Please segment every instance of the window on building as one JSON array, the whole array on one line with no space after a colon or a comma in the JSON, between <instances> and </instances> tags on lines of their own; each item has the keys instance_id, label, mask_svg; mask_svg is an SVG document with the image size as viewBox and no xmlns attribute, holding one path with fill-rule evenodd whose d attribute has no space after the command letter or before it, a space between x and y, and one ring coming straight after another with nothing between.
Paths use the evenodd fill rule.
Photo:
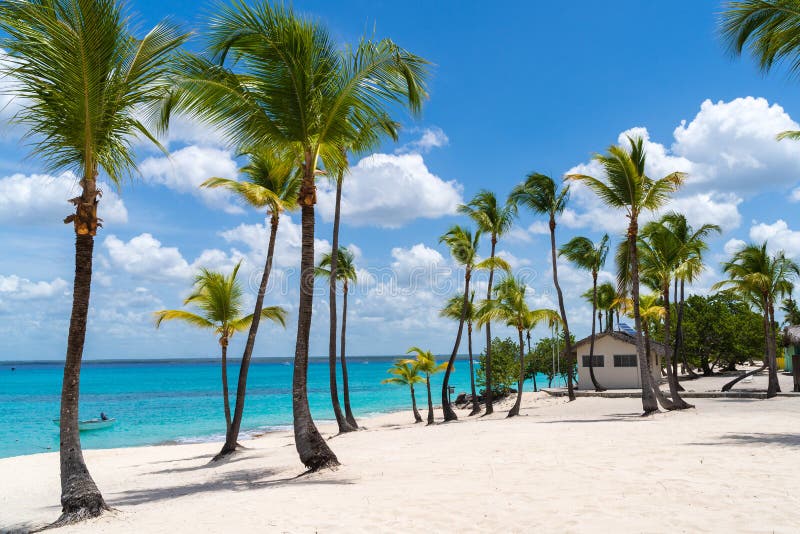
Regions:
<instances>
[{"instance_id":1,"label":"window on building","mask_svg":"<svg viewBox=\"0 0 800 534\"><path fill-rule=\"evenodd\" d=\"M600 367L604 367L604 355L593 355L592 367L596 368ZM582 357L582 366L586 368L590 367L590 358L587 354Z\"/></svg>"},{"instance_id":2,"label":"window on building","mask_svg":"<svg viewBox=\"0 0 800 534\"><path fill-rule=\"evenodd\" d=\"M637 357L634 353L634 355L614 355L614 367L637 367Z\"/></svg>"}]
</instances>

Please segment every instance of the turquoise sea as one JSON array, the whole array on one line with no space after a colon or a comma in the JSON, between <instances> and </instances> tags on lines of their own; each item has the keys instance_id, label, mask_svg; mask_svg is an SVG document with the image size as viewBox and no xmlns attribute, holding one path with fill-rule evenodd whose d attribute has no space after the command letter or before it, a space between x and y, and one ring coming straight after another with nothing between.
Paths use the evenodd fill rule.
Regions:
<instances>
[{"instance_id":1,"label":"turquoise sea","mask_svg":"<svg viewBox=\"0 0 800 534\"><path fill-rule=\"evenodd\" d=\"M84 448L110 448L163 443L174 443L218 440L224 438L224 416L221 389L220 365L217 360L183 360L166 361L128 361L84 362L82 369L80 419L97 418L101 411L118 420L113 427L80 434ZM45 363L1 362L0 367L0 457L4 457L58 450L58 427L51 421L59 415L60 390L63 368L60 362ZM292 364L290 360L264 359L253 361L249 375L245 415L242 427L243 434L289 428L292 422L291 401ZM357 417L401 409L411 409L408 388L381 384L393 359L389 357L348 357L352 407ZM317 421L331 420L327 359L312 359L309 366L308 380L311 411ZM459 360L451 380L457 393L469 391L468 362ZM238 362L232 360L229 364L229 379L233 405L238 372ZM434 403L436 404L442 376L433 378ZM421 411L426 402L424 388L418 388L417 398ZM542 376L538 385L547 384Z\"/></svg>"}]
</instances>

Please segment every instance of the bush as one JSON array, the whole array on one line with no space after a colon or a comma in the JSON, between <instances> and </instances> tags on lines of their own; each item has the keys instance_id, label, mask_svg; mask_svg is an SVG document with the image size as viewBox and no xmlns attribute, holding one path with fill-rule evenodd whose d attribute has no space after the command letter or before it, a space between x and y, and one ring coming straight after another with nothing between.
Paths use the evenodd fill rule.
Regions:
<instances>
[{"instance_id":1,"label":"bush","mask_svg":"<svg viewBox=\"0 0 800 534\"><path fill-rule=\"evenodd\" d=\"M499 397L509 395L511 388L516 389L517 382L519 377L519 345L510 338L502 339L495 337L491 343L492 365L492 387L493 395ZM476 373L476 384L481 388L485 388L485 374L486 356L485 351L480 355L479 364Z\"/></svg>"}]
</instances>

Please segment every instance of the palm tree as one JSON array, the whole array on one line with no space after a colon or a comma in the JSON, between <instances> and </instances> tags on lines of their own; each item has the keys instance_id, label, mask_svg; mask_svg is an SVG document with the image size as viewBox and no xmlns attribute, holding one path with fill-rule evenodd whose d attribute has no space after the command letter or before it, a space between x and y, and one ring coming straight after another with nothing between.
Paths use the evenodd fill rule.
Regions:
<instances>
[{"instance_id":1,"label":"palm tree","mask_svg":"<svg viewBox=\"0 0 800 534\"><path fill-rule=\"evenodd\" d=\"M613 315L617 305L617 292L613 284L609 282L605 282L597 285L597 300L596 304L598 313L598 325L603 332L609 332L613 330ZM587 301L592 302L594 291L590 290L583 294Z\"/></svg>"},{"instance_id":2,"label":"palm tree","mask_svg":"<svg viewBox=\"0 0 800 534\"><path fill-rule=\"evenodd\" d=\"M608 252L608 236L606 233L597 244L585 237L577 236L560 248L559 255L564 256L579 268L590 271L592 275L593 285L591 301L592 307L591 317L594 318L597 307L597 279L599 271L603 268ZM596 391L606 391L596 380L593 365L595 332L595 323L593 318L589 354L589 363L590 377Z\"/></svg>"},{"instance_id":3,"label":"palm tree","mask_svg":"<svg viewBox=\"0 0 800 534\"><path fill-rule=\"evenodd\" d=\"M400 361L401 363L415 365L418 371L424 374L426 383L428 407L427 424L429 425L434 423L434 416L431 389L430 386L430 377L446 369L450 370L451 368L447 361L438 365L435 357L431 351L422 350L418 347L411 347L406 354L415 354L415 359L405 359Z\"/></svg>"},{"instance_id":4,"label":"palm tree","mask_svg":"<svg viewBox=\"0 0 800 534\"><path fill-rule=\"evenodd\" d=\"M525 374L525 365L524 361L525 349L523 331L533 327L543 320L548 320L551 324L560 323L560 318L555 311L546 309L536 310L530 310L525 299L526 295L526 284L521 280L512 276L508 275L495 286L494 291L495 298L483 301L477 311L477 325L482 326L488 321L492 320L501 321L506 325L514 328L518 331L520 358L517 397L514 405L508 414L508 418L518 415L520 410Z\"/></svg>"},{"instance_id":5,"label":"palm tree","mask_svg":"<svg viewBox=\"0 0 800 534\"><path fill-rule=\"evenodd\" d=\"M423 382L424 380L419 374L419 368L416 362L410 363L406 360L397 360L394 364L387 372L395 376L383 380L382 383L409 386L411 395L413 415L416 423L422 422L422 418L417 408L415 395L414 384Z\"/></svg>"},{"instance_id":6,"label":"palm tree","mask_svg":"<svg viewBox=\"0 0 800 534\"><path fill-rule=\"evenodd\" d=\"M524 206L538 214L546 214L549 218L549 223L551 246L551 255L553 274L553 280L558 298L562 324L565 336L568 365L574 366L572 359L572 343L565 309L564 300L558 277L556 240L555 236L556 222L556 216L562 213L566 207L569 197L569 186L565 185L559 188L551 177L537 173L529 174L525 181L514 188L510 195L510 201L515 207ZM568 394L570 402L575 400L572 372L567 373Z\"/></svg>"},{"instance_id":7,"label":"palm tree","mask_svg":"<svg viewBox=\"0 0 800 534\"><path fill-rule=\"evenodd\" d=\"M789 70L794 76L800 69L800 10L795 0L738 0L726 2L721 18L721 33L731 52L739 57L747 49L757 62L760 69L765 73L769 72L775 64L785 62L789 64ZM779 140L785 138L800 140L800 131L786 131L778 135Z\"/></svg>"},{"instance_id":8,"label":"palm tree","mask_svg":"<svg viewBox=\"0 0 800 534\"><path fill-rule=\"evenodd\" d=\"M782 250L771 256L767 251L767 242L760 245L751 244L736 252L730 261L724 263L723 270L730 278L717 284L714 287L729 287L742 294L750 294L757 298L764 316L765 332L769 372L767 398L775 397L780 390L777 373L777 345L775 331L774 303L778 299L793 292L793 279L800 274L800 267L785 256Z\"/></svg>"},{"instance_id":9,"label":"palm tree","mask_svg":"<svg viewBox=\"0 0 800 534\"><path fill-rule=\"evenodd\" d=\"M201 187L228 189L247 205L261 209L265 209L270 221L270 229L265 262L255 303L253 315L256 319L249 325L249 331L240 366L233 420L226 434L226 440L217 458L230 454L236 449L241 422L243 417L248 373L260 321L261 313L272 266L277 233L282 212L296 210L300 183L300 177L297 167L288 152L278 153L262 149L249 149L242 154L249 158L249 163L240 169L246 180L240 181L217 177L211 178L202 183Z\"/></svg>"},{"instance_id":10,"label":"palm tree","mask_svg":"<svg viewBox=\"0 0 800 534\"><path fill-rule=\"evenodd\" d=\"M783 300L780 309L785 313L784 325L788 326L795 325L800 325L800 309L798 306L797 301L790 296Z\"/></svg>"},{"instance_id":11,"label":"palm tree","mask_svg":"<svg viewBox=\"0 0 800 534\"><path fill-rule=\"evenodd\" d=\"M578 174L568 176L567 179L583 183L596 193L607 206L624 210L629 220L627 235L629 267L630 271L630 293L632 300L636 333L637 354L639 359L642 384L642 400L644 415L655 412L658 408L653 382L649 371L643 343L641 318L639 312L639 268L637 248L639 215L644 211L655 210L664 205L669 198L682 184L685 177L684 173L676 172L659 179L651 179L645 172L646 156L642 138L632 138L628 136L629 147L611 146L606 154L593 157L603 168L605 176L601 178Z\"/></svg>"},{"instance_id":12,"label":"palm tree","mask_svg":"<svg viewBox=\"0 0 800 534\"><path fill-rule=\"evenodd\" d=\"M357 282L357 273L354 261L354 254L345 247L338 247L337 259L332 258L332 254L328 253L323 255L316 270L316 274L323 277L330 278L333 263L339 264L336 273L336 278L343 283L343 301L340 347L345 415L345 422L348 429L358 430L358 425L353 415L350 403L348 375L346 359L346 323L349 282ZM335 412L339 407L338 396L335 392L337 387L335 379L335 360L331 375L332 400ZM340 432L350 430L343 430L340 424Z\"/></svg>"},{"instance_id":13,"label":"palm tree","mask_svg":"<svg viewBox=\"0 0 800 534\"><path fill-rule=\"evenodd\" d=\"M388 39L378 40L362 39L355 47L339 50L328 30L315 20L297 16L290 7L272 5L265 0L250 5L239 0L216 11L205 32L209 59L187 55L171 98L165 101L163 115L174 109L218 126L223 134L234 144L290 151L298 159L302 174L298 203L301 208L300 296L292 389L295 443L301 462L312 470L338 465L338 460L315 426L309 409L307 390L308 351L314 287L314 237L316 190L315 182L323 164L327 174L335 175L346 166L345 151L365 125L383 121L388 107L404 105L417 114L426 96L425 81L428 62L404 50Z\"/></svg>"},{"instance_id":14,"label":"palm tree","mask_svg":"<svg viewBox=\"0 0 800 534\"><path fill-rule=\"evenodd\" d=\"M490 236L491 247L490 258L494 260L498 238L509 231L513 225L514 211L514 206L508 202L501 206L494 193L487 190L480 190L468 204L458 206L458 212L467 215L475 222L480 232ZM493 413L493 399L491 363L491 322L485 324L486 336L485 380L486 384L485 395L486 415ZM490 299L493 285L494 273L494 267L489 267L489 273L486 300Z\"/></svg>"},{"instance_id":15,"label":"palm tree","mask_svg":"<svg viewBox=\"0 0 800 534\"><path fill-rule=\"evenodd\" d=\"M473 323L476 319L476 312L474 304L475 291L472 291L470 296L467 313L466 314L469 361L471 391L473 406L470 416L480 413L480 405L476 391L475 385L472 340ZM459 295L455 295L448 300L446 305L440 312L440 316L449 318L457 321L461 319L463 303L463 297Z\"/></svg>"},{"instance_id":16,"label":"palm tree","mask_svg":"<svg viewBox=\"0 0 800 534\"><path fill-rule=\"evenodd\" d=\"M195 305L201 313L195 313L184 310L163 310L155 312L155 325L158 329L163 321L178 320L199 328L212 329L218 337L221 349L222 387L226 428L226 433L230 433L231 425L231 415L229 401L227 371L227 350L230 338L236 333L250 328L253 321L253 315L242 316L242 286L236 278L241 264L241 260L228 276L218 272L202 269L195 279L193 293L184 300L184 305ZM261 308L260 317L285 326L286 311L280 307Z\"/></svg>"},{"instance_id":17,"label":"palm tree","mask_svg":"<svg viewBox=\"0 0 800 534\"><path fill-rule=\"evenodd\" d=\"M116 186L135 171L134 138L143 137L160 146L141 118L141 111L160 99L168 86L167 76L175 50L188 38L171 23L161 21L142 38L135 37L120 4L113 0L82 2L74 0L45 0L34 2L3 0L0 4L0 29L5 34L0 45L6 50L9 67L3 74L15 79L14 96L27 103L14 117L14 121L27 127L33 155L41 156L50 170L74 170L79 177L80 195L70 200L76 210L63 221L73 224L75 235L75 272L72 309L62 385L60 420L61 515L55 524L62 525L99 515L108 508L88 470L83 457L78 428L79 382L90 295L94 238L101 221L96 215L101 191L97 187L97 177L102 170Z\"/></svg>"}]
</instances>

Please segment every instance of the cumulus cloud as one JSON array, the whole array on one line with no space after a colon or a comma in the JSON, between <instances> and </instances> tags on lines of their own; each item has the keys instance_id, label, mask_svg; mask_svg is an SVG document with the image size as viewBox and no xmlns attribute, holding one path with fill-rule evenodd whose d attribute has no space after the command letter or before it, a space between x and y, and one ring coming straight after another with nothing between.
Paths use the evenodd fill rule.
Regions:
<instances>
[{"instance_id":1,"label":"cumulus cloud","mask_svg":"<svg viewBox=\"0 0 800 534\"><path fill-rule=\"evenodd\" d=\"M150 183L159 184L181 193L189 193L199 198L210 207L230 213L243 213L242 208L231 201L230 195L225 190L200 188L200 184L209 178L216 177L235 179L238 173L238 167L230 151L217 148L192 145L173 152L169 157L148 157L138 166L144 180Z\"/></svg>"},{"instance_id":2,"label":"cumulus cloud","mask_svg":"<svg viewBox=\"0 0 800 534\"><path fill-rule=\"evenodd\" d=\"M790 196L790 201L795 202L800 202L800 187L798 187L793 190Z\"/></svg>"},{"instance_id":3,"label":"cumulus cloud","mask_svg":"<svg viewBox=\"0 0 800 534\"><path fill-rule=\"evenodd\" d=\"M63 217L74 212L74 208L67 201L81 193L76 176L69 171L58 176L39 174L30 175L16 174L0 179L0 222L7 224L63 224ZM128 216L125 205L113 188L101 182L99 186L104 192L98 207L98 215L107 223L126 224Z\"/></svg>"},{"instance_id":4,"label":"cumulus cloud","mask_svg":"<svg viewBox=\"0 0 800 534\"><path fill-rule=\"evenodd\" d=\"M27 300L51 298L55 296L65 294L68 288L67 282L61 278L57 278L50 282L44 281L34 282L28 279L13 275L4 276L0 274L0 299L5 298L13 300Z\"/></svg>"},{"instance_id":5,"label":"cumulus cloud","mask_svg":"<svg viewBox=\"0 0 800 534\"><path fill-rule=\"evenodd\" d=\"M136 276L153 280L171 281L189 279L193 273L191 267L176 247L163 247L161 242L148 233L143 233L126 242L121 240L114 235L107 236L104 241L111 263L116 267Z\"/></svg>"},{"instance_id":6,"label":"cumulus cloud","mask_svg":"<svg viewBox=\"0 0 800 534\"><path fill-rule=\"evenodd\" d=\"M800 230L794 230L790 228L786 221L779 219L772 224L760 223L754 224L750 229L750 239L757 243L768 241L768 249L772 252L779 250L783 250L787 256L793 258L800 257Z\"/></svg>"},{"instance_id":7,"label":"cumulus cloud","mask_svg":"<svg viewBox=\"0 0 800 534\"><path fill-rule=\"evenodd\" d=\"M406 144L397 150L398 153L415 152L427 153L434 148L440 148L449 144L449 138L441 128L435 127L423 129L419 138Z\"/></svg>"},{"instance_id":8,"label":"cumulus cloud","mask_svg":"<svg viewBox=\"0 0 800 534\"><path fill-rule=\"evenodd\" d=\"M729 240L724 244L724 252L729 256L734 254L746 246L747 244L744 240L733 238Z\"/></svg>"},{"instance_id":9,"label":"cumulus cloud","mask_svg":"<svg viewBox=\"0 0 800 534\"><path fill-rule=\"evenodd\" d=\"M454 180L445 181L430 172L420 154L412 153L398 155L374 154L359 161L345 178L342 197L342 214L344 222L357 226L375 226L387 228L398 228L418 218L435 218L455 213L458 205L463 202L461 185ZM319 211L325 221L333 221L336 186L327 181L321 181L319 188Z\"/></svg>"}]
</instances>

